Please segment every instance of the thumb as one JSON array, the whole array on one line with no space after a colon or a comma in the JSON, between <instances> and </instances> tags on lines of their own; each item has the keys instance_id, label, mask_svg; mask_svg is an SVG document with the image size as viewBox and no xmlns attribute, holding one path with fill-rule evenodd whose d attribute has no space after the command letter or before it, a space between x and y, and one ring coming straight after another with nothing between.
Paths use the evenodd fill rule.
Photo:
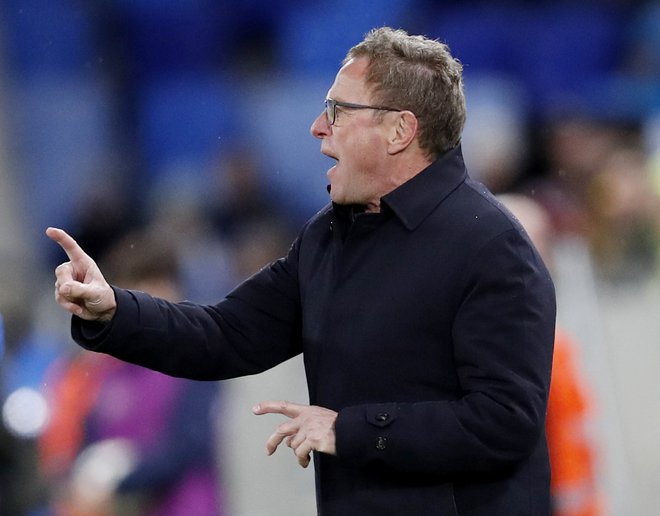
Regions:
<instances>
[{"instance_id":1,"label":"thumb","mask_svg":"<svg viewBox=\"0 0 660 516\"><path fill-rule=\"evenodd\" d=\"M56 300L67 310L84 319L91 320L107 321L111 320L114 315L116 308L116 302L113 289L109 285L89 284L83 283L76 281L69 281L62 284L56 291Z\"/></svg>"}]
</instances>

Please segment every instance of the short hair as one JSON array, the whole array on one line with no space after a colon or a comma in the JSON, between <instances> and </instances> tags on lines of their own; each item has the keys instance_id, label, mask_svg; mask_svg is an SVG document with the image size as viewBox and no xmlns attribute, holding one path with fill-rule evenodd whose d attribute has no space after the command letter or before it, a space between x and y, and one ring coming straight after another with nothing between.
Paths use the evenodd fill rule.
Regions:
<instances>
[{"instance_id":1,"label":"short hair","mask_svg":"<svg viewBox=\"0 0 660 516\"><path fill-rule=\"evenodd\" d=\"M382 27L371 30L366 34L364 40L350 49L343 63L356 58L367 58L369 62L367 70L367 84L371 86L374 97L371 102L395 108L409 110L414 113L419 122L419 146L432 157L438 157L459 144L466 117L466 110L462 74L462 64L452 56L446 44L422 36L410 35L405 30Z\"/></svg>"}]
</instances>

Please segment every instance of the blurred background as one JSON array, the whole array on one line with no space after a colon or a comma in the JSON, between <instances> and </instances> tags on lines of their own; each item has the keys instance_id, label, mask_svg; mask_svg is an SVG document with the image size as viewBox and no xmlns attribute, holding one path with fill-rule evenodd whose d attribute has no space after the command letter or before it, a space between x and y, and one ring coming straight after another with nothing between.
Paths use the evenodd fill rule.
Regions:
<instances>
[{"instance_id":1,"label":"blurred background","mask_svg":"<svg viewBox=\"0 0 660 516\"><path fill-rule=\"evenodd\" d=\"M291 0L4 0L0 1L0 389L0 515L216 514L246 516L314 514L313 472L299 468L286 449L266 458L264 445L278 418L251 416L250 406L267 398L307 402L301 360L295 359L260 376L220 383L181 382L122 368L119 363L79 352L69 338L69 318L53 303L53 268L66 258L43 234L48 225L63 227L106 269L112 281L175 299L214 303L236 283L286 251L301 224L327 202L325 170L330 166L309 130L345 53L371 28L388 24L445 41L464 65L469 116L462 146L472 175L489 186L518 215L546 257L558 286L559 310L557 351L548 421L556 514L651 515L660 507L660 389L655 374L660 361L660 289L657 271L660 213L660 1L595 0L591 1Z\"/></svg>"}]
</instances>

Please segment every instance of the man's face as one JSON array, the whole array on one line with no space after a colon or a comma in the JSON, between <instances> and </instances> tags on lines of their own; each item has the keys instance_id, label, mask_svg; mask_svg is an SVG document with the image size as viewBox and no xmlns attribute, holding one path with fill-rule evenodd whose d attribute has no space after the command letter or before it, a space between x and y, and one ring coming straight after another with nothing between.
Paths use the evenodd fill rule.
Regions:
<instances>
[{"instance_id":1,"label":"man's face","mask_svg":"<svg viewBox=\"0 0 660 516\"><path fill-rule=\"evenodd\" d=\"M324 111L316 118L311 127L312 135L322 140L321 152L337 161L327 172L331 187L330 198L338 204L359 204L367 206L368 210L377 210L380 202L380 198L392 189L387 180L385 161L388 155L386 145L389 113L384 117L376 117L374 111L370 109L356 110L337 106L335 123L331 126ZM371 94L365 80L368 61L363 58L350 61L340 69L333 84L328 92L327 97L342 102L367 105L371 105Z\"/></svg>"}]
</instances>

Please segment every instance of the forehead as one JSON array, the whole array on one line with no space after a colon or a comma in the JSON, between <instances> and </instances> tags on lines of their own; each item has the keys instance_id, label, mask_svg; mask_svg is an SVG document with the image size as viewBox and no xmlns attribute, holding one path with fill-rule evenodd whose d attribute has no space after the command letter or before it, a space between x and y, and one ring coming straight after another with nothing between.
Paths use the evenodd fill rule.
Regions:
<instances>
[{"instance_id":1,"label":"forehead","mask_svg":"<svg viewBox=\"0 0 660 516\"><path fill-rule=\"evenodd\" d=\"M336 76L333 84L328 92L328 97L332 98L339 101L362 102L368 101L370 97L370 89L367 85L366 80L368 60L363 58L349 60L339 71Z\"/></svg>"}]
</instances>

